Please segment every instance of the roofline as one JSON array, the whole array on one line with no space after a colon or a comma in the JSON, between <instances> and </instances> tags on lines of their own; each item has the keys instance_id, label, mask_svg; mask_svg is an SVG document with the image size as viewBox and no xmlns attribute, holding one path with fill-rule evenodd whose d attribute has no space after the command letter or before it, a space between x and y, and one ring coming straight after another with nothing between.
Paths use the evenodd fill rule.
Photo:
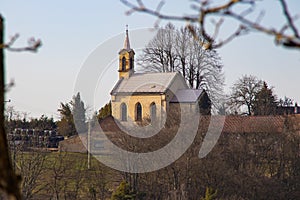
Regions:
<instances>
[{"instance_id":1,"label":"roofline","mask_svg":"<svg viewBox=\"0 0 300 200\"><path fill-rule=\"evenodd\" d=\"M135 51L132 49L128 50L123 48L123 49L120 50L118 54L120 54L124 51L129 52L127 53L133 52L135 55Z\"/></svg>"},{"instance_id":2,"label":"roofline","mask_svg":"<svg viewBox=\"0 0 300 200\"><path fill-rule=\"evenodd\" d=\"M178 75L180 75L179 72L168 72L171 73L175 73L175 76L174 77L167 86L165 92L169 87L170 89L170 85L175 81L175 77L178 76L184 84L189 88L189 87L186 82L184 78L181 76Z\"/></svg>"},{"instance_id":3,"label":"roofline","mask_svg":"<svg viewBox=\"0 0 300 200\"><path fill-rule=\"evenodd\" d=\"M135 95L146 95L157 94L161 95L166 93L164 92L114 92L116 93L111 92L111 95L116 95L114 96L121 95L128 95L126 94Z\"/></svg>"},{"instance_id":4,"label":"roofline","mask_svg":"<svg viewBox=\"0 0 300 200\"><path fill-rule=\"evenodd\" d=\"M192 90L202 90L199 96L196 100L197 101L191 101L179 102L177 98L177 101L171 101L170 99L170 103L193 103L197 102L201 97L202 99L202 96L206 93L205 89L189 89Z\"/></svg>"},{"instance_id":5,"label":"roofline","mask_svg":"<svg viewBox=\"0 0 300 200\"><path fill-rule=\"evenodd\" d=\"M115 85L113 89L111 90L110 94L112 95L116 89L118 86L119 88L119 86L123 80L124 78L125 77L121 77Z\"/></svg>"},{"instance_id":6,"label":"roofline","mask_svg":"<svg viewBox=\"0 0 300 200\"><path fill-rule=\"evenodd\" d=\"M188 101L180 102L176 101L178 102L171 101L168 103L175 104L186 104L195 103L198 101Z\"/></svg>"},{"instance_id":7,"label":"roofline","mask_svg":"<svg viewBox=\"0 0 300 200\"><path fill-rule=\"evenodd\" d=\"M167 86L162 92L114 92L119 86L120 85L122 80L124 79L122 76L121 80L120 78L110 93L110 95L125 94L143 94L147 93L151 94L156 93L166 93L168 90L171 84L175 81L175 77L178 76L182 79L182 78L179 73L180 72L164 72L166 73L170 73L175 74L171 81L170 82ZM154 74L158 72L154 72L152 73L134 73L132 76L147 74ZM184 80L183 79L184 84L186 84L188 86Z\"/></svg>"}]
</instances>

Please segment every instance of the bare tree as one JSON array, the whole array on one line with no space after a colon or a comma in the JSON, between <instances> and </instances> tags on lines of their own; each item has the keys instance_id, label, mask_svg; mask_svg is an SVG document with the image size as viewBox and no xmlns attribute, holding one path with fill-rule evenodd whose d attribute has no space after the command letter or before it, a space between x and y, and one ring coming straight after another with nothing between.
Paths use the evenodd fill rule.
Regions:
<instances>
[{"instance_id":1,"label":"bare tree","mask_svg":"<svg viewBox=\"0 0 300 200\"><path fill-rule=\"evenodd\" d=\"M24 199L33 199L34 195L35 194L39 192L42 188L43 187L39 187L39 183L38 182L41 177L41 174L45 171L44 164L46 159L46 155L45 152L25 152L20 149L20 151L18 151L17 161L19 165L19 170L22 177L22 195Z\"/></svg>"},{"instance_id":2,"label":"bare tree","mask_svg":"<svg viewBox=\"0 0 300 200\"><path fill-rule=\"evenodd\" d=\"M174 34L176 33L174 25L170 23L168 23L164 29L159 29L154 39L149 42L149 43L143 51L143 55L138 58L138 63L142 66L142 70L144 71L151 72L174 72L175 70L175 62L177 58L177 56L174 44L176 35Z\"/></svg>"},{"instance_id":3,"label":"bare tree","mask_svg":"<svg viewBox=\"0 0 300 200\"><path fill-rule=\"evenodd\" d=\"M232 88L231 96L230 97L230 101L231 105L235 105L239 107L244 106L248 107L247 108L247 115L252 115L255 98L256 95L261 88L263 82L256 77L251 75L247 76L246 74L236 81L236 82Z\"/></svg>"},{"instance_id":4,"label":"bare tree","mask_svg":"<svg viewBox=\"0 0 300 200\"><path fill-rule=\"evenodd\" d=\"M294 101L290 98L286 96L282 99L280 97L278 104L283 107L288 107L293 105L294 103L293 104Z\"/></svg>"},{"instance_id":5,"label":"bare tree","mask_svg":"<svg viewBox=\"0 0 300 200\"><path fill-rule=\"evenodd\" d=\"M121 0L121 2L131 9L126 12L129 15L135 12L140 12L149 14L155 16L159 19L183 21L198 25L205 40L206 41L199 40L193 26L187 25L190 31L199 42L207 49L218 48L228 43L237 37L248 33L251 31L257 31L269 35L274 38L275 44L290 48L300 48L300 40L299 27L296 23L299 17L299 15L291 13L288 7L288 4L286 0L278 0L283 13L277 13L284 18L285 23L276 27L270 27L261 23L265 11L261 11L257 14L257 18L253 17L257 10L257 6L263 1L253 0L225 0L221 1L203 0L194 0L191 6L196 12L196 14L184 15L174 15L162 13L161 10L164 4L164 0L159 2L156 8L150 8L145 5L142 0ZM220 35L222 25L224 26L226 20L233 20L237 22L236 29L233 29L232 33L227 37L221 38ZM208 30L208 22L212 22L213 29Z\"/></svg>"},{"instance_id":6,"label":"bare tree","mask_svg":"<svg viewBox=\"0 0 300 200\"><path fill-rule=\"evenodd\" d=\"M186 77L186 71L189 53L188 48L190 39L189 41L189 39L190 35L188 29L181 27L180 30L177 30L177 35L175 43L176 47L176 54L178 55L179 69L182 73L183 77Z\"/></svg>"},{"instance_id":7,"label":"bare tree","mask_svg":"<svg viewBox=\"0 0 300 200\"><path fill-rule=\"evenodd\" d=\"M92 169L88 171L91 173L89 178L90 180L88 184L89 186L89 190L91 197L91 199L104 199L110 194L108 190L108 184L110 183L109 178L109 171L102 165L99 162L95 163Z\"/></svg>"},{"instance_id":8,"label":"bare tree","mask_svg":"<svg viewBox=\"0 0 300 200\"><path fill-rule=\"evenodd\" d=\"M66 164L68 159L68 154L64 152L59 152L59 153L55 155L54 159L49 163L49 167L48 169L50 172L50 178L48 183L48 189L51 193L52 195L51 199L53 198L57 200L61 199L66 196L67 185L68 179L67 174L69 167L70 163Z\"/></svg>"},{"instance_id":9,"label":"bare tree","mask_svg":"<svg viewBox=\"0 0 300 200\"><path fill-rule=\"evenodd\" d=\"M160 28L157 34L149 43L143 51L143 54L139 55L138 61L141 66L143 71L166 72L172 72L176 71L182 74L189 86L196 89L205 89L212 101L215 106L217 101L221 97L222 97L224 81L224 76L222 70L223 65L221 63L218 53L214 50L205 50L199 43L194 40L192 35L187 28L176 29L173 25L169 23L164 28ZM201 33L198 29L199 39Z\"/></svg>"},{"instance_id":10,"label":"bare tree","mask_svg":"<svg viewBox=\"0 0 300 200\"><path fill-rule=\"evenodd\" d=\"M212 102L215 107L219 107L219 100L223 98L224 75L222 71L223 67L222 62L221 64L221 59L218 54L215 50L207 50L203 49L201 45L193 40L191 34L189 34L189 42L190 48L188 57L189 63L186 67L186 79L190 84L191 88L201 89L205 89L209 96ZM201 33L199 29L197 29L199 37Z\"/></svg>"}]
</instances>

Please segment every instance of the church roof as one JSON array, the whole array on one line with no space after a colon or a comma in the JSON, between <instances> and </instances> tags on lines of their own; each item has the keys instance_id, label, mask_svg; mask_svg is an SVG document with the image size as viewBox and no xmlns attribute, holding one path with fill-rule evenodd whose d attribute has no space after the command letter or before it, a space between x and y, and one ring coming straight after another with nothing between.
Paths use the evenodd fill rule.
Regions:
<instances>
[{"instance_id":1,"label":"church roof","mask_svg":"<svg viewBox=\"0 0 300 200\"><path fill-rule=\"evenodd\" d=\"M187 103L196 102L199 98L203 92L205 90L199 89L181 89L183 90L178 90L175 94L173 98L171 99L170 103Z\"/></svg>"},{"instance_id":2,"label":"church roof","mask_svg":"<svg viewBox=\"0 0 300 200\"><path fill-rule=\"evenodd\" d=\"M127 79L121 78L115 86L111 92L111 94L122 93L164 93L169 87L177 75L178 76L180 75L179 74L175 72L172 72L168 73L137 73L133 74Z\"/></svg>"}]
</instances>

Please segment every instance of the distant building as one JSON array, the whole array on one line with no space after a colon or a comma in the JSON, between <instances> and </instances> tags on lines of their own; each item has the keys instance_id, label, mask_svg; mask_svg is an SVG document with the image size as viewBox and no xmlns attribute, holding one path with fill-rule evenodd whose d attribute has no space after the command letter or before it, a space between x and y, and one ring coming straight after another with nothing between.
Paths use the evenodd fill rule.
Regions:
<instances>
[{"instance_id":1,"label":"distant building","mask_svg":"<svg viewBox=\"0 0 300 200\"><path fill-rule=\"evenodd\" d=\"M182 109L192 112L200 112L201 108L206 109L204 113L209 114L211 105L210 101L205 91L206 90L200 90L190 89L182 75L176 72L164 73L135 73L134 68L134 57L135 53L133 49L131 49L128 34L128 30L126 30L126 35L123 49L119 50L119 79L111 92L112 115L114 118L124 122L129 121L143 121L144 119L157 120L161 120L164 115L173 107L171 106L179 104L183 107Z\"/></svg>"},{"instance_id":2,"label":"distant building","mask_svg":"<svg viewBox=\"0 0 300 200\"><path fill-rule=\"evenodd\" d=\"M296 102L295 106L278 106L276 112L279 115L285 115L296 114L300 114L300 108L297 104Z\"/></svg>"}]
</instances>

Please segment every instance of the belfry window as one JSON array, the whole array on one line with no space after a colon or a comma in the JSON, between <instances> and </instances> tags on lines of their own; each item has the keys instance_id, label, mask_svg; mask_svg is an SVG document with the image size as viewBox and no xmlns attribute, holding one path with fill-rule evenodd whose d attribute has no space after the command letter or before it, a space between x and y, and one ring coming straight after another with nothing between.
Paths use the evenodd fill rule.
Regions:
<instances>
[{"instance_id":1,"label":"belfry window","mask_svg":"<svg viewBox=\"0 0 300 200\"><path fill-rule=\"evenodd\" d=\"M133 63L134 65L133 61L134 63L132 56L130 59L130 69L133 69Z\"/></svg>"},{"instance_id":2,"label":"belfry window","mask_svg":"<svg viewBox=\"0 0 300 200\"><path fill-rule=\"evenodd\" d=\"M126 58L124 56L122 59L122 71L125 71L126 67Z\"/></svg>"}]
</instances>

